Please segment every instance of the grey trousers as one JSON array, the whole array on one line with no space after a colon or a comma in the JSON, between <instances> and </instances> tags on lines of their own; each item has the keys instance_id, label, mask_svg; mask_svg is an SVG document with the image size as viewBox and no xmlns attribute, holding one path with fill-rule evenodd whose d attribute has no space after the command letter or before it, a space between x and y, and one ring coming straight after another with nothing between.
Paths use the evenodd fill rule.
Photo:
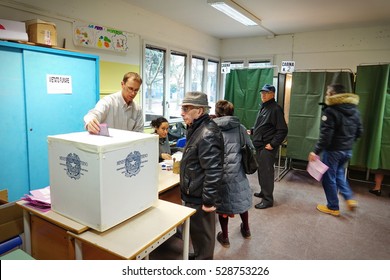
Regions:
<instances>
[{"instance_id":1,"label":"grey trousers","mask_svg":"<svg viewBox=\"0 0 390 280\"><path fill-rule=\"evenodd\" d=\"M190 235L192 243L194 250L196 260L212 260L214 252L216 231L215 218L216 214L214 210L214 212L206 212L202 210L202 205L199 205L185 202L185 206L190 207L196 209L196 213L190 217Z\"/></svg>"}]
</instances>

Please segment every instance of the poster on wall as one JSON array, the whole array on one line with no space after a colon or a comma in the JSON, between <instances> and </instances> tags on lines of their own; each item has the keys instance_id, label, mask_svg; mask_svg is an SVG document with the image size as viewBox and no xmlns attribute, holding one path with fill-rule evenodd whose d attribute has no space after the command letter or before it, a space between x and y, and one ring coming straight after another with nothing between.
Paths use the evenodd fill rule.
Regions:
<instances>
[{"instance_id":1,"label":"poster on wall","mask_svg":"<svg viewBox=\"0 0 390 280\"><path fill-rule=\"evenodd\" d=\"M75 21L73 24L73 41L76 46L88 47L97 49L101 49L119 52L127 52L129 48L129 39L134 36L134 34L123 31L118 30L101 26L80 22Z\"/></svg>"}]
</instances>

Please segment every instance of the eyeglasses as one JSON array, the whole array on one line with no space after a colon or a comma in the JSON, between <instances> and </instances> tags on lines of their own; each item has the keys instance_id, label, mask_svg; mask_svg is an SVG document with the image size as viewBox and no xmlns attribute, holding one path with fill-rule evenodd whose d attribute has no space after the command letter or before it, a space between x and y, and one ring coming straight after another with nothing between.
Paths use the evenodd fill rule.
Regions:
<instances>
[{"instance_id":1,"label":"eyeglasses","mask_svg":"<svg viewBox=\"0 0 390 280\"><path fill-rule=\"evenodd\" d=\"M181 107L181 111L185 113L186 113L192 110L193 109L198 109L198 107L188 106L183 107L185 106Z\"/></svg>"},{"instance_id":2,"label":"eyeglasses","mask_svg":"<svg viewBox=\"0 0 390 280\"><path fill-rule=\"evenodd\" d=\"M140 88L136 89L135 89L131 87L126 86L126 90L129 92L131 92L138 93L139 89Z\"/></svg>"}]
</instances>

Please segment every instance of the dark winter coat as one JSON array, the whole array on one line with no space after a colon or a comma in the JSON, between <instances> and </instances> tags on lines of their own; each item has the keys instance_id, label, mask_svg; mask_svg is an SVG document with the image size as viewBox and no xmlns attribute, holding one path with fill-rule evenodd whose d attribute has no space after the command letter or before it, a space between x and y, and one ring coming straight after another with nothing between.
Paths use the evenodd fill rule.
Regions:
<instances>
[{"instance_id":1,"label":"dark winter coat","mask_svg":"<svg viewBox=\"0 0 390 280\"><path fill-rule=\"evenodd\" d=\"M357 106L359 102L359 96L352 93L344 93L342 94L336 94L331 96L327 96L325 102L326 106L323 108L321 120L319 139L315 147L314 152L316 154L320 154L323 150L332 151L343 151L352 150L353 143L363 134L363 128L359 112Z\"/></svg>"},{"instance_id":2,"label":"dark winter coat","mask_svg":"<svg viewBox=\"0 0 390 280\"><path fill-rule=\"evenodd\" d=\"M257 116L254 127L253 132L253 143L256 149L263 149L269 142L274 149L279 147L282 143L286 137L288 132L288 128L286 122L284 118L284 114L282 108L276 103L275 99L271 99L263 104Z\"/></svg>"},{"instance_id":3,"label":"dark winter coat","mask_svg":"<svg viewBox=\"0 0 390 280\"><path fill-rule=\"evenodd\" d=\"M220 188L221 204L217 207L217 212L223 214L240 214L249 210L252 205L252 195L248 179L247 178L241 161L242 157L240 147L245 143L240 143L240 133L246 132L246 128L240 124L240 122L238 118L234 116L225 116L214 119L214 120L220 128L223 134L225 150L224 151L224 175L222 181L222 187ZM244 139L252 146L251 140L247 134L241 139ZM243 128L240 130L240 125Z\"/></svg>"}]
</instances>

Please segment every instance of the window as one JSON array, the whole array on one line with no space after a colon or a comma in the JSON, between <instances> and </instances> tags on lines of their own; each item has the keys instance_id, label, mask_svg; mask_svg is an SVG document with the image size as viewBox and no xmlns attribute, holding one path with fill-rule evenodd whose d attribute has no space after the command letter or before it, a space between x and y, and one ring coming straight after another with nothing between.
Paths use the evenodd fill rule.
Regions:
<instances>
[{"instance_id":1,"label":"window","mask_svg":"<svg viewBox=\"0 0 390 280\"><path fill-rule=\"evenodd\" d=\"M271 61L272 60L266 59L257 59L259 60L255 60L235 61L231 61L227 60L224 62L230 62L230 69L242 69L246 67L251 68L259 68L270 67L272 66Z\"/></svg>"},{"instance_id":2,"label":"window","mask_svg":"<svg viewBox=\"0 0 390 280\"><path fill-rule=\"evenodd\" d=\"M145 97L143 109L145 116L145 121L148 122L155 118L155 117L164 115L164 106L163 106L166 102L165 93L164 95L165 81L164 77L165 69L165 57L166 51L162 49L157 48L147 45L145 51L145 58L143 76L143 83L145 87L144 92L144 97Z\"/></svg>"},{"instance_id":3,"label":"window","mask_svg":"<svg viewBox=\"0 0 390 280\"><path fill-rule=\"evenodd\" d=\"M231 61L230 64L230 68L233 69L239 69L244 68L244 62L242 61Z\"/></svg>"},{"instance_id":4,"label":"window","mask_svg":"<svg viewBox=\"0 0 390 280\"><path fill-rule=\"evenodd\" d=\"M210 109L211 113L213 113L215 108L215 104L218 99L217 89L218 77L218 69L219 64L218 61L208 60L207 65L207 88L206 92L208 95L209 104L212 108Z\"/></svg>"},{"instance_id":5,"label":"window","mask_svg":"<svg viewBox=\"0 0 390 280\"><path fill-rule=\"evenodd\" d=\"M187 54L172 51L170 57L170 70L169 89L170 87L169 94L168 108L169 112L168 115L168 119L174 122L178 120L181 121L181 105L185 92L185 85L186 63Z\"/></svg>"},{"instance_id":6,"label":"window","mask_svg":"<svg viewBox=\"0 0 390 280\"><path fill-rule=\"evenodd\" d=\"M190 51L172 49L168 47L163 47L145 43L144 48L143 72L142 77L144 82L142 88L143 92L142 96L145 124L149 125L151 120L159 116L164 116L170 123L181 122L181 104L185 94L188 91L201 91L207 93L209 102L213 112L215 103L219 98L219 60L214 58L210 59L205 56L189 56Z\"/></svg>"},{"instance_id":7,"label":"window","mask_svg":"<svg viewBox=\"0 0 390 280\"><path fill-rule=\"evenodd\" d=\"M270 61L268 60L257 60L259 61L254 60L253 61L249 61L248 66L250 68L259 68L268 67L272 66Z\"/></svg>"},{"instance_id":8,"label":"window","mask_svg":"<svg viewBox=\"0 0 390 280\"><path fill-rule=\"evenodd\" d=\"M204 66L204 58L197 57L193 56L192 59L191 84L191 90L194 91L201 91L203 90L203 86Z\"/></svg>"}]
</instances>

